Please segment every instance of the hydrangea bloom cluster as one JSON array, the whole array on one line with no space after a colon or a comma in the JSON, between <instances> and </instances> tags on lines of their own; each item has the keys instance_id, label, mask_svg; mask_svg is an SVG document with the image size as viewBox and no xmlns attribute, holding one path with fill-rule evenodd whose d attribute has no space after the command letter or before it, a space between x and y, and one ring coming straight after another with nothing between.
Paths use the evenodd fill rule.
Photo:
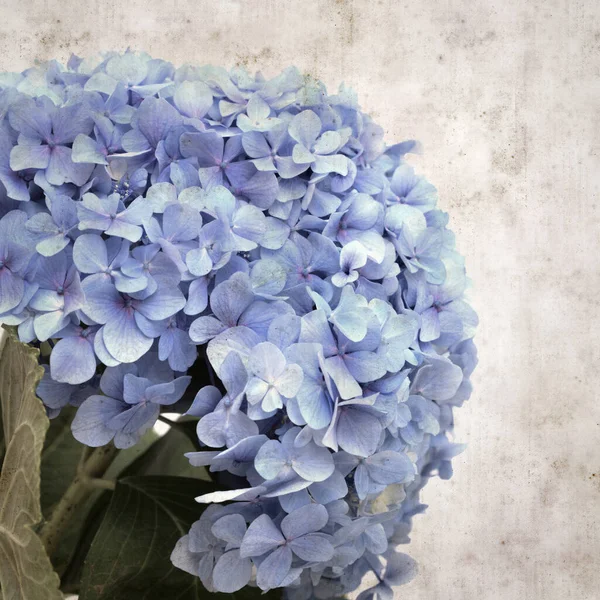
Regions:
<instances>
[{"instance_id":1,"label":"hydrangea bloom cluster","mask_svg":"<svg viewBox=\"0 0 600 600\"><path fill-rule=\"evenodd\" d=\"M91 446L132 447L166 407L198 418L199 451L186 455L190 462L219 475L223 489L197 499L208 506L172 552L173 564L200 577L207 590L231 593L249 584L264 590L283 587L291 600L337 597L356 588L367 572L375 572L377 583L360 597L392 599L392 587L410 579L414 564L396 548L407 541L413 515L423 510L418 493L430 476L451 477L451 460L463 447L448 440L454 409L470 396L469 378L477 359L472 339L478 318L463 296L469 283L445 213L436 207L436 190L404 160L416 145L411 141L385 147L382 129L360 110L353 92L342 86L337 95L328 95L323 85L291 68L270 80L239 69L181 66L127 51L84 60L73 56L65 67L55 62L17 74L0 75L0 322L16 326L23 342L47 342L52 348L38 392L53 417L68 403L79 407L72 426L74 437ZM189 371L197 361L205 361L211 378L193 390Z\"/></svg>"}]
</instances>

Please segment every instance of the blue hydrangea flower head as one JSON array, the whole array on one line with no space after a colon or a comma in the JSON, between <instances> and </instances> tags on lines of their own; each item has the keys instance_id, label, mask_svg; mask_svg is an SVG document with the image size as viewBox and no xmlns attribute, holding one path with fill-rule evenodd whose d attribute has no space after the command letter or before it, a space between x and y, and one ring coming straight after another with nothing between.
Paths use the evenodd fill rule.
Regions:
<instances>
[{"instance_id":1,"label":"blue hydrangea flower head","mask_svg":"<svg viewBox=\"0 0 600 600\"><path fill-rule=\"evenodd\" d=\"M50 346L38 392L52 418L68 404L77 408L72 435L88 446L132 447L167 409L197 420L197 450L186 455L192 466L209 469L217 482L216 490L198 497L198 519L172 550L172 564L198 577L209 592L234 593L244 587L283 588L289 600L336 597L355 591L368 573L376 574L377 585L361 592L359 599L393 599L394 588L415 576L414 562L396 548L407 541L413 516L424 510L418 495L431 476L451 477L451 461L465 446L449 441L455 410L469 398L477 354L473 339L478 320L468 298L470 283L434 186L409 164L408 155L420 149L413 140L386 147L383 129L360 109L354 92L345 86L330 95L323 84L291 67L271 79L239 68L176 66L143 53L105 53L90 62L73 57L65 67L54 62L40 68L50 74L33 85L26 73L1 80L0 99L0 323L17 328L21 341Z\"/></svg>"}]
</instances>

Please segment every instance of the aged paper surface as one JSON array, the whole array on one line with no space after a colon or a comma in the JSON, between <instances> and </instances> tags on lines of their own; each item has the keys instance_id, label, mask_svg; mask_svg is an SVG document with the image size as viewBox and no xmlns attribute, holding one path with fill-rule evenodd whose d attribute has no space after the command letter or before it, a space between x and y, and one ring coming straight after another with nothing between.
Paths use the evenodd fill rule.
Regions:
<instances>
[{"instance_id":1,"label":"aged paper surface","mask_svg":"<svg viewBox=\"0 0 600 600\"><path fill-rule=\"evenodd\" d=\"M441 207L451 214L451 224L476 286L474 296L481 323L476 339L481 363L474 376L475 392L467 407L457 411L456 439L469 442L469 450L455 461L455 478L450 482L432 481L423 498L431 509L417 520L409 551L420 563L420 576L396 595L407 600L594 600L600 596L600 403L598 399L600 351L596 315L599 307L600 153L600 5L593 0L467 1L432 3L354 0L259 1L135 0L130 2L2 0L0 11L0 70L22 70L38 59L67 59L71 51L84 56L102 49L125 50L128 46L174 62L211 63L228 67L239 64L271 74L291 64L325 81L333 91L342 80L356 89L362 106L385 128L389 143L415 137L424 144L424 155L413 160L440 190Z\"/></svg>"}]
</instances>

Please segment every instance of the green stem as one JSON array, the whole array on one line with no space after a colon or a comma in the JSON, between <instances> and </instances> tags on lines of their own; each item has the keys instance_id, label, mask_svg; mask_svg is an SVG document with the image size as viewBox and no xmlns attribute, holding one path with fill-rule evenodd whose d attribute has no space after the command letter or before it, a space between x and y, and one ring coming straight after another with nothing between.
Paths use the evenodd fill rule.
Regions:
<instances>
[{"instance_id":1,"label":"green stem","mask_svg":"<svg viewBox=\"0 0 600 600\"><path fill-rule=\"evenodd\" d=\"M88 498L93 491L99 487L106 489L114 489L112 482L100 479L109 467L118 451L112 444L95 449L88 457L85 447L83 457L87 456L80 464L75 477L60 500L54 508L48 521L43 524L39 535L49 556L53 557L64 532L68 528L69 519L75 508Z\"/></svg>"},{"instance_id":2,"label":"green stem","mask_svg":"<svg viewBox=\"0 0 600 600\"><path fill-rule=\"evenodd\" d=\"M88 482L89 486L97 489L104 490L114 491L116 484L114 481L108 479L100 478L90 478Z\"/></svg>"}]
</instances>

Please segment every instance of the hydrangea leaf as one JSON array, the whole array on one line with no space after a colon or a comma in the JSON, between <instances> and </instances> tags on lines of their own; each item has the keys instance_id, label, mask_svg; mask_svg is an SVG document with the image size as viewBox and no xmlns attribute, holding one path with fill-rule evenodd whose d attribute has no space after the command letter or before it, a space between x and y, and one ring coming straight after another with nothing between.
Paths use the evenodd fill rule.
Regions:
<instances>
[{"instance_id":1,"label":"hydrangea leaf","mask_svg":"<svg viewBox=\"0 0 600 600\"><path fill-rule=\"evenodd\" d=\"M211 490L211 486L196 479L164 476L125 477L118 481L105 517L94 539L85 563L80 593L80 600L125 600L142 596L147 600L178 598L182 600L199 600L205 592L199 580L173 566L169 557L179 537L185 534L199 513L199 505L194 501L194 497Z\"/></svg>"},{"instance_id":2,"label":"hydrangea leaf","mask_svg":"<svg viewBox=\"0 0 600 600\"><path fill-rule=\"evenodd\" d=\"M196 447L191 438L196 439L195 432L196 420L189 420L180 422L154 443L142 454L137 458L123 471L122 475L129 476L167 475L171 476L186 477L208 481L212 480L205 469L191 466L189 462L185 457L185 453L195 451Z\"/></svg>"},{"instance_id":3,"label":"hydrangea leaf","mask_svg":"<svg viewBox=\"0 0 600 600\"><path fill-rule=\"evenodd\" d=\"M29 600L58 600L63 597L59 589L59 578L54 571L40 539L32 529L42 518L40 499L40 474L41 452L49 422L42 404L35 394L35 389L44 372L37 364L38 351L19 342L12 332L8 332L0 358L0 400L2 409L4 438L6 451L0 476L0 582L4 600L17 600L25 598Z\"/></svg>"}]
</instances>

